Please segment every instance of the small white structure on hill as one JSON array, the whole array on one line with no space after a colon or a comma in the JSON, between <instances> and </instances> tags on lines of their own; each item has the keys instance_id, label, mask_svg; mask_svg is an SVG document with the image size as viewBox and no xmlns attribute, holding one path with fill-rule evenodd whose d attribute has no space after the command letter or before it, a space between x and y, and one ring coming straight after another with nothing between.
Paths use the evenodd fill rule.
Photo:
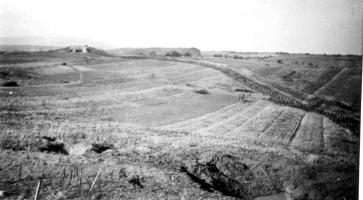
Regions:
<instances>
[{"instance_id":1,"label":"small white structure on hill","mask_svg":"<svg viewBox=\"0 0 363 200\"><path fill-rule=\"evenodd\" d=\"M83 53L87 53L88 51L88 46L86 45L82 46L71 46L69 47L69 51L75 53L79 52Z\"/></svg>"}]
</instances>

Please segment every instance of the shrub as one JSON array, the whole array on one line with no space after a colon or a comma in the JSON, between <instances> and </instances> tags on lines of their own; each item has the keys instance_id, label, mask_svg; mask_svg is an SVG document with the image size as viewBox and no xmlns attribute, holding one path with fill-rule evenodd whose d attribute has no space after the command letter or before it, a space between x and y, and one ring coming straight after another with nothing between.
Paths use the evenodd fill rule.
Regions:
<instances>
[{"instance_id":1,"label":"shrub","mask_svg":"<svg viewBox=\"0 0 363 200\"><path fill-rule=\"evenodd\" d=\"M241 56L235 55L234 54L233 59L243 59L243 57Z\"/></svg>"},{"instance_id":2,"label":"shrub","mask_svg":"<svg viewBox=\"0 0 363 200\"><path fill-rule=\"evenodd\" d=\"M278 58L277 63L282 64L283 63L281 59L279 59Z\"/></svg>"},{"instance_id":3,"label":"shrub","mask_svg":"<svg viewBox=\"0 0 363 200\"><path fill-rule=\"evenodd\" d=\"M197 90L193 91L196 93L203 94L209 94L209 91L205 89L199 89L201 90Z\"/></svg>"},{"instance_id":4,"label":"shrub","mask_svg":"<svg viewBox=\"0 0 363 200\"><path fill-rule=\"evenodd\" d=\"M9 82L4 82L6 83L2 84L2 86L7 87L16 87L20 86L17 81L7 81Z\"/></svg>"},{"instance_id":5,"label":"shrub","mask_svg":"<svg viewBox=\"0 0 363 200\"><path fill-rule=\"evenodd\" d=\"M24 146L22 145L18 139L8 136L2 136L0 139L0 148L4 150L9 150L18 151L25 150Z\"/></svg>"},{"instance_id":6,"label":"shrub","mask_svg":"<svg viewBox=\"0 0 363 200\"><path fill-rule=\"evenodd\" d=\"M192 55L190 52L186 52L184 55L184 56L189 57L193 56Z\"/></svg>"},{"instance_id":7,"label":"shrub","mask_svg":"<svg viewBox=\"0 0 363 200\"><path fill-rule=\"evenodd\" d=\"M253 93L253 91L248 89L241 88L237 88L235 89L234 90L234 91L239 92L252 93Z\"/></svg>"},{"instance_id":8,"label":"shrub","mask_svg":"<svg viewBox=\"0 0 363 200\"><path fill-rule=\"evenodd\" d=\"M170 52L169 52L165 54L166 56L173 57L181 57L181 53L174 51Z\"/></svg>"}]
</instances>

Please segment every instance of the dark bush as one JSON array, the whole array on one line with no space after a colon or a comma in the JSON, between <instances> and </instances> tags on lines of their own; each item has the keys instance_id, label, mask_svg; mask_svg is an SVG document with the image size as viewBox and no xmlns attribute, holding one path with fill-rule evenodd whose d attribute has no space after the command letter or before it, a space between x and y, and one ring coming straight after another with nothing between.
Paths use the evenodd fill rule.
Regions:
<instances>
[{"instance_id":1,"label":"dark bush","mask_svg":"<svg viewBox=\"0 0 363 200\"><path fill-rule=\"evenodd\" d=\"M39 151L43 152L54 153L68 155L68 153L66 149L65 150L65 145L63 143L57 142L49 142L47 145L43 146L42 145L39 149Z\"/></svg>"},{"instance_id":2,"label":"dark bush","mask_svg":"<svg viewBox=\"0 0 363 200\"><path fill-rule=\"evenodd\" d=\"M196 93L203 94L209 94L209 91L205 89L199 89L201 90L197 90L193 91Z\"/></svg>"},{"instance_id":3,"label":"dark bush","mask_svg":"<svg viewBox=\"0 0 363 200\"><path fill-rule=\"evenodd\" d=\"M184 56L189 57L193 56L192 55L190 52L186 52L184 55Z\"/></svg>"},{"instance_id":4,"label":"dark bush","mask_svg":"<svg viewBox=\"0 0 363 200\"><path fill-rule=\"evenodd\" d=\"M242 55L241 57L237 55L235 55L234 54L233 59L243 59Z\"/></svg>"},{"instance_id":5,"label":"dark bush","mask_svg":"<svg viewBox=\"0 0 363 200\"><path fill-rule=\"evenodd\" d=\"M165 54L166 56L173 57L181 57L181 53L174 51L170 52L169 52Z\"/></svg>"},{"instance_id":6,"label":"dark bush","mask_svg":"<svg viewBox=\"0 0 363 200\"><path fill-rule=\"evenodd\" d=\"M92 146L91 150L97 153L98 154L99 154L105 151L110 149L114 149L115 148L114 145L107 143L93 143Z\"/></svg>"},{"instance_id":7,"label":"dark bush","mask_svg":"<svg viewBox=\"0 0 363 200\"><path fill-rule=\"evenodd\" d=\"M10 81L3 83L2 86L7 87L19 87L20 85L16 82L18 81Z\"/></svg>"},{"instance_id":8,"label":"dark bush","mask_svg":"<svg viewBox=\"0 0 363 200\"><path fill-rule=\"evenodd\" d=\"M234 91L239 92L252 93L253 93L253 91L248 89L241 88L237 88L235 89L234 90Z\"/></svg>"},{"instance_id":9,"label":"dark bush","mask_svg":"<svg viewBox=\"0 0 363 200\"><path fill-rule=\"evenodd\" d=\"M282 64L283 63L282 60L279 59L278 61L277 59L277 63Z\"/></svg>"}]
</instances>

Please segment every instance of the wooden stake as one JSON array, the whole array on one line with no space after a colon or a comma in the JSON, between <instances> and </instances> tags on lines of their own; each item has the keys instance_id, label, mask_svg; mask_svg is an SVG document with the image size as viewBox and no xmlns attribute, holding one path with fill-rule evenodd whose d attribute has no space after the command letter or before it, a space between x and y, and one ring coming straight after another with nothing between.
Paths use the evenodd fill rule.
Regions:
<instances>
[{"instance_id":1,"label":"wooden stake","mask_svg":"<svg viewBox=\"0 0 363 200\"><path fill-rule=\"evenodd\" d=\"M97 179L98 179L101 169L101 165L96 176L91 186L90 190L91 192L93 188Z\"/></svg>"},{"instance_id":2,"label":"wooden stake","mask_svg":"<svg viewBox=\"0 0 363 200\"><path fill-rule=\"evenodd\" d=\"M41 179L39 179L38 182L35 195L34 200L37 200L39 195L39 192L41 184Z\"/></svg>"}]
</instances>

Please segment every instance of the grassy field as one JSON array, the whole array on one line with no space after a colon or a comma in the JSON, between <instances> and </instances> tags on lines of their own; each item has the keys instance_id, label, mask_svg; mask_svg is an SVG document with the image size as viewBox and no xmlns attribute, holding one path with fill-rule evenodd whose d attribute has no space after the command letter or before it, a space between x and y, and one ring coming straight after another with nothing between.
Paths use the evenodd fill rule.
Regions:
<instances>
[{"instance_id":1,"label":"grassy field","mask_svg":"<svg viewBox=\"0 0 363 200\"><path fill-rule=\"evenodd\" d=\"M153 59L132 59L91 53L84 55L56 52L46 56L45 52L37 54L5 54L0 57L0 83L14 80L21 83L21 87L0 87L0 190L5 192L4 197L11 199L33 199L40 182L39 199L237 199L217 188L207 189L182 169L186 161L192 157L212 153L223 153L240 158L250 170L253 179L246 181L247 200L288 191L293 196L309 199L344 198L357 200L359 137L350 130L335 123L327 116L272 102L269 97L215 69L194 64ZM357 66L360 61L337 57L309 55L283 55L267 54L260 58L238 59L207 57L202 59L228 64L231 69L266 83L270 82L305 94L329 97L352 106L357 106L357 92L343 92L354 86L360 78L357 74L361 69ZM238 100L243 93L244 100Z\"/></svg>"}]
</instances>

